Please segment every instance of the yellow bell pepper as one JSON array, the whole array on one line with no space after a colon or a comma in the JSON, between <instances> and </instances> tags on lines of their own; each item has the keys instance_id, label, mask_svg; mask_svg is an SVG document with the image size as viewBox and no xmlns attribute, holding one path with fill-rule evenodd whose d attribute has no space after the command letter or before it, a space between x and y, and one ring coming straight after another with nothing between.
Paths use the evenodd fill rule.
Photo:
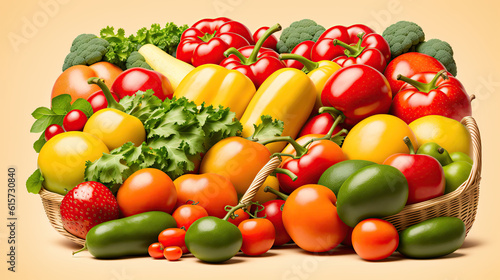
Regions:
<instances>
[{"instance_id":1,"label":"yellow bell pepper","mask_svg":"<svg viewBox=\"0 0 500 280\"><path fill-rule=\"evenodd\" d=\"M218 65L210 64L205 64L194 69L181 81L174 93L176 98L185 97L199 106L204 102L208 105L229 107L232 112L236 113L236 118L240 118L254 95L256 90L254 84L250 79L240 72L235 70L229 70Z\"/></svg>"},{"instance_id":2,"label":"yellow bell pepper","mask_svg":"<svg viewBox=\"0 0 500 280\"><path fill-rule=\"evenodd\" d=\"M313 108L316 98L316 90L315 86L309 77L303 72L299 70L291 68L285 68L277 71L270 75L259 88L249 104L240 120L243 126L242 137L250 137L254 132L254 124L259 124L261 120L261 115L270 115L273 119L278 119L284 122L284 127L283 136L290 136L294 139L308 118ZM273 153L280 152L287 143L277 143L272 143L265 146Z\"/></svg>"},{"instance_id":3,"label":"yellow bell pepper","mask_svg":"<svg viewBox=\"0 0 500 280\"><path fill-rule=\"evenodd\" d=\"M286 60L291 59L296 60L303 64L308 71L309 71L308 75L312 81L316 88L316 99L315 104L313 109L313 113L317 113L320 107L322 107L321 96L322 91L328 79L337 71L342 68L340 65L332 61L325 60L317 62L314 62L305 58L302 56L294 54L281 54L279 59Z\"/></svg>"}]
</instances>

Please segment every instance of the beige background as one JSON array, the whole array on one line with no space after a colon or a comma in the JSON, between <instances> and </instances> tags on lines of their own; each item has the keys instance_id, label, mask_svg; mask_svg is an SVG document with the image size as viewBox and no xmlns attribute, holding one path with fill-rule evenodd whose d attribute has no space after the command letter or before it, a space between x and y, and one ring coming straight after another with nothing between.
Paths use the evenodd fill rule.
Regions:
<instances>
[{"instance_id":1,"label":"beige background","mask_svg":"<svg viewBox=\"0 0 500 280\"><path fill-rule=\"evenodd\" d=\"M118 280L199 278L286 279L372 279L376 278L441 279L499 279L499 230L500 196L497 159L500 155L496 140L500 135L498 131L498 112L500 88L499 52L500 6L493 1L479 0L468 2L445 0L437 1L369 0L347 1L265 1L231 0L175 1L135 1L131 5L125 1L28 0L24 1L2 1L0 22L1 58L0 78L2 87L0 117L2 146L0 174L0 274L2 279L113 279ZM33 120L30 114L37 106L49 106L51 88L58 75L73 38L81 33L96 33L107 25L126 28L127 34L152 23L173 21L178 24L191 24L203 17L226 16L244 23L253 31L262 25L269 26L277 22L285 26L298 19L310 18L327 27L338 24L347 25L364 22L380 32L388 25L400 20L415 21L423 27L428 39L437 38L447 41L453 46L458 67L458 77L470 93L476 95L473 114L480 126L483 142L483 177L477 219L462 249L445 258L433 260L411 260L395 258L377 263L363 261L355 255L342 250L326 256L314 256L294 248L274 250L261 258L236 257L227 264L209 265L201 263L192 257L184 258L179 262L155 261L149 258L101 261L92 258L87 252L73 257L70 251L78 249L53 230L46 219L39 197L26 192L24 182L36 167L36 155L31 146L38 136L28 133ZM18 180L17 273L7 272L6 190L7 186L6 173L9 166L16 166ZM12 35L21 38L17 45L11 42Z\"/></svg>"}]
</instances>

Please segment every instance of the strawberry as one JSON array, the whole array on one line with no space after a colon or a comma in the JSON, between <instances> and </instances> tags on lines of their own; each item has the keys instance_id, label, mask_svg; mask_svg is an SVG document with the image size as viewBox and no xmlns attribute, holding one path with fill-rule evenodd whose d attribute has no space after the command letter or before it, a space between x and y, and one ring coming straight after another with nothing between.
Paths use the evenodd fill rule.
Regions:
<instances>
[{"instance_id":1,"label":"strawberry","mask_svg":"<svg viewBox=\"0 0 500 280\"><path fill-rule=\"evenodd\" d=\"M100 183L91 181L81 183L67 193L63 199L60 208L63 226L67 231L81 238L85 238L89 230L96 225L107 221L119 218L119 210L116 198L108 188Z\"/></svg>"}]
</instances>

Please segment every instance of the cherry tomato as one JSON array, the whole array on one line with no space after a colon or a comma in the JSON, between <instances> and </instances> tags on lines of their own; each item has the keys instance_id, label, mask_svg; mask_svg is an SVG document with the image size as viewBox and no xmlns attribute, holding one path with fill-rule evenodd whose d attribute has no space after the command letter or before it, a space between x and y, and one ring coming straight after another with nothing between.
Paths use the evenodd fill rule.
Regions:
<instances>
[{"instance_id":1,"label":"cherry tomato","mask_svg":"<svg viewBox=\"0 0 500 280\"><path fill-rule=\"evenodd\" d=\"M56 135L61 133L65 132L63 128L59 125L57 124L53 124L49 126L48 126L45 131L44 134L45 140L47 141L49 140Z\"/></svg>"},{"instance_id":2,"label":"cherry tomato","mask_svg":"<svg viewBox=\"0 0 500 280\"><path fill-rule=\"evenodd\" d=\"M101 89L88 97L87 100L91 105L94 113L100 110L104 109L108 107L108 104L104 94ZM114 99L118 102L119 100L117 96L112 92L111 93Z\"/></svg>"},{"instance_id":3,"label":"cherry tomato","mask_svg":"<svg viewBox=\"0 0 500 280\"><path fill-rule=\"evenodd\" d=\"M151 257L155 259L160 259L164 258L164 254L163 253L164 248L162 244L158 242L154 243L152 243L148 248L148 252Z\"/></svg>"},{"instance_id":4,"label":"cherry tomato","mask_svg":"<svg viewBox=\"0 0 500 280\"><path fill-rule=\"evenodd\" d=\"M239 226L240 223L250 218L250 215L241 208L237 210L233 213L236 215L236 218L229 218L228 221L236 226Z\"/></svg>"},{"instance_id":5,"label":"cherry tomato","mask_svg":"<svg viewBox=\"0 0 500 280\"><path fill-rule=\"evenodd\" d=\"M155 95L163 101L167 98L172 98L173 94L173 89L170 82L167 77L160 73L155 71L137 67L135 68L131 68L123 72L117 76L111 87L111 91L117 94L121 99L127 96L132 96L138 91L145 91L149 89L153 90Z\"/></svg>"},{"instance_id":6,"label":"cherry tomato","mask_svg":"<svg viewBox=\"0 0 500 280\"><path fill-rule=\"evenodd\" d=\"M202 207L198 205L189 204L185 204L177 208L172 215L176 221L179 228L183 228L187 231L191 225L193 223L200 218L208 216L207 211Z\"/></svg>"},{"instance_id":7,"label":"cherry tomato","mask_svg":"<svg viewBox=\"0 0 500 280\"><path fill-rule=\"evenodd\" d=\"M335 194L329 188L315 184L309 184L298 188L290 194L285 203L283 210L283 223L288 233L299 247L310 252L326 252L338 246L344 239L347 233L348 227L339 217L337 213Z\"/></svg>"},{"instance_id":8,"label":"cherry tomato","mask_svg":"<svg viewBox=\"0 0 500 280\"><path fill-rule=\"evenodd\" d=\"M181 258L183 252L181 248L177 246L169 246L171 247L166 247L163 252L164 257L168 260L171 261L175 261Z\"/></svg>"},{"instance_id":9,"label":"cherry tomato","mask_svg":"<svg viewBox=\"0 0 500 280\"><path fill-rule=\"evenodd\" d=\"M397 248L399 243L399 236L396 228L390 223L384 220L373 218L362 221L355 226L352 233L352 245L356 253L362 258L366 260L379 260L384 259L391 255Z\"/></svg>"},{"instance_id":10,"label":"cherry tomato","mask_svg":"<svg viewBox=\"0 0 500 280\"><path fill-rule=\"evenodd\" d=\"M75 109L76 110L72 110L67 113L63 120L63 126L65 131L83 131L83 129L88 119L86 115L81 110Z\"/></svg>"},{"instance_id":11,"label":"cherry tomato","mask_svg":"<svg viewBox=\"0 0 500 280\"><path fill-rule=\"evenodd\" d=\"M273 246L280 246L285 244L289 242L291 238L287 232L283 224L282 210L286 200L273 200L262 204L264 207L263 211L257 212L257 217L265 217L270 221L271 221L274 226L275 230L275 240Z\"/></svg>"},{"instance_id":12,"label":"cherry tomato","mask_svg":"<svg viewBox=\"0 0 500 280\"><path fill-rule=\"evenodd\" d=\"M238 227L242 234L243 241L242 245L241 250L244 254L251 256L255 256L260 255L265 253L273 246L275 239L275 229L272 223L268 220L264 218L260 218L254 219L245 220L240 223Z\"/></svg>"},{"instance_id":13,"label":"cherry tomato","mask_svg":"<svg viewBox=\"0 0 500 280\"><path fill-rule=\"evenodd\" d=\"M129 177L125 181L119 189L117 195L117 199L121 213L125 216L130 216L141 213L151 211L162 211L168 213L172 213L177 201L177 195L175 187L169 176L161 170L152 168L146 168L135 172Z\"/></svg>"},{"instance_id":14,"label":"cherry tomato","mask_svg":"<svg viewBox=\"0 0 500 280\"><path fill-rule=\"evenodd\" d=\"M183 253L187 253L189 252L186 246L185 242L185 238L186 232L184 229L176 228L169 228L164 230L159 234L158 239L159 241L163 246L165 248L172 246L177 246L181 248Z\"/></svg>"},{"instance_id":15,"label":"cherry tomato","mask_svg":"<svg viewBox=\"0 0 500 280\"><path fill-rule=\"evenodd\" d=\"M198 175L194 174L186 174L179 177L174 181L175 187L177 191L177 206L186 204L189 200L198 202L198 204L204 208L210 216L214 216L222 219L226 214L225 205L237 205L238 201L238 197L235 189L229 180L224 176L212 173Z\"/></svg>"}]
</instances>

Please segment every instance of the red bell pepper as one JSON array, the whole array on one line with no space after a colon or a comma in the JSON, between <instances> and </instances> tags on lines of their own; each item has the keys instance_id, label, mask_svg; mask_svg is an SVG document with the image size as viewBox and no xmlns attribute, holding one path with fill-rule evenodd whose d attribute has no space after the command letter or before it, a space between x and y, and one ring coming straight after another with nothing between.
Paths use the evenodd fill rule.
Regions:
<instances>
[{"instance_id":1,"label":"red bell pepper","mask_svg":"<svg viewBox=\"0 0 500 280\"><path fill-rule=\"evenodd\" d=\"M463 117L471 115L471 105L470 98L463 86L456 78L446 75L446 70L442 70L438 72L426 72L415 74L410 78L400 75L397 78L407 83L396 95L393 100L390 113L400 118L409 124L414 120L427 115L440 115L460 121Z\"/></svg>"},{"instance_id":2,"label":"red bell pepper","mask_svg":"<svg viewBox=\"0 0 500 280\"><path fill-rule=\"evenodd\" d=\"M377 34L370 28L364 25L358 24L347 27L341 26L334 26L324 32L318 39L314 45L311 52L311 58L313 61L332 60L340 56L357 57L361 55L364 57L358 60L361 61L366 61L367 59L363 54L364 50L376 49L382 54L385 59L385 63L389 62L391 55L389 45L381 35ZM363 33L362 39L359 38L359 34ZM351 48L346 49L346 45L351 45ZM336 39L337 44L333 44ZM342 42L346 44L337 43Z\"/></svg>"},{"instance_id":3,"label":"red bell pepper","mask_svg":"<svg viewBox=\"0 0 500 280\"><path fill-rule=\"evenodd\" d=\"M384 55L379 49L367 46L367 41L374 41L379 40L378 37L382 38L384 40L380 35L373 33L365 36L364 33L358 33L358 42L354 45L350 45L343 42L339 40L335 39L332 42L334 46L341 46L345 49L344 54L337 57L332 60L343 67L355 64L363 64L371 66L380 72L383 73L387 65L387 61Z\"/></svg>"},{"instance_id":4,"label":"red bell pepper","mask_svg":"<svg viewBox=\"0 0 500 280\"><path fill-rule=\"evenodd\" d=\"M321 101L323 105L333 107L342 112L346 116L344 127L351 128L363 119L376 114L388 114L392 100L392 93L387 79L380 72L369 66L361 64L355 64L341 69L334 73L328 80L325 85L321 94Z\"/></svg>"},{"instance_id":5,"label":"red bell pepper","mask_svg":"<svg viewBox=\"0 0 500 280\"><path fill-rule=\"evenodd\" d=\"M303 127L300 132L297 138L310 134L319 134L326 135L334 123L335 119L330 113L325 112L315 116L309 120L307 122ZM333 135L337 134L343 129L341 125L337 125L333 131Z\"/></svg>"},{"instance_id":6,"label":"red bell pepper","mask_svg":"<svg viewBox=\"0 0 500 280\"><path fill-rule=\"evenodd\" d=\"M266 39L274 32L281 30L281 26L277 24L267 30L259 39L255 46L248 46L238 49L234 48L230 48L223 54L228 57L219 64L227 69L231 69L239 71L251 79L257 89L272 73L287 66L279 59L279 54L272 49L262 48L262 46Z\"/></svg>"},{"instance_id":7,"label":"red bell pepper","mask_svg":"<svg viewBox=\"0 0 500 280\"><path fill-rule=\"evenodd\" d=\"M224 53L228 48L233 47L238 48L249 45L253 43L252 35L246 26L239 22L228 19L230 18L220 17L213 19L204 19L197 22L183 33L181 37L180 42L177 48L176 57L183 61L191 64L196 67L201 65L210 63L214 64L218 64L225 58Z\"/></svg>"},{"instance_id":8,"label":"red bell pepper","mask_svg":"<svg viewBox=\"0 0 500 280\"><path fill-rule=\"evenodd\" d=\"M413 146L409 138L405 136L404 141L410 150L410 154L403 154L399 153L391 156L386 159L383 164L390 165L400 170L408 181L409 192L407 204L417 203L443 195L445 191L445 177L443 169L440 163L436 159L431 156L422 154L416 154Z\"/></svg>"},{"instance_id":9,"label":"red bell pepper","mask_svg":"<svg viewBox=\"0 0 500 280\"><path fill-rule=\"evenodd\" d=\"M293 50L292 49L291 54L296 54L302 56L307 59L311 60L311 52L313 45L314 47L315 42L310 40L308 40L302 42L295 46ZM287 59L289 60L283 60L288 68L294 68L300 70L304 68L303 64L297 60L291 59Z\"/></svg>"}]
</instances>

